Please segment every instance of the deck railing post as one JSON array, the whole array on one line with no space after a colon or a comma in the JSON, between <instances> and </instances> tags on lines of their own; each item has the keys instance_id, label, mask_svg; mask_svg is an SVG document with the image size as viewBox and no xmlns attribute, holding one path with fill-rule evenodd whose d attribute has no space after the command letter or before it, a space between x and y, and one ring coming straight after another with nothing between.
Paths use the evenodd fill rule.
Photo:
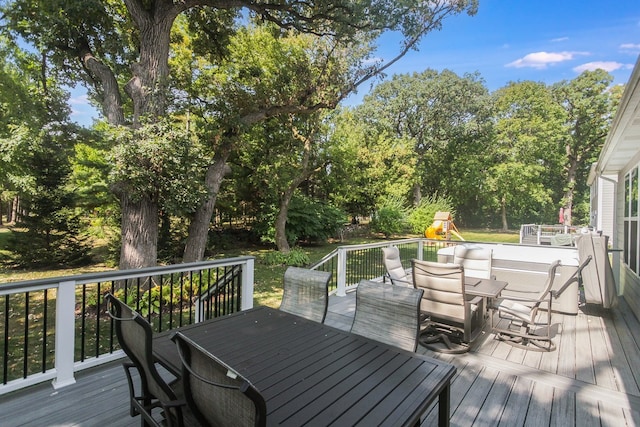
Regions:
<instances>
[{"instance_id":1,"label":"deck railing post","mask_svg":"<svg viewBox=\"0 0 640 427\"><path fill-rule=\"evenodd\" d=\"M346 249L342 248L338 248L337 257L337 287L336 296L346 296L346 275L347 257L347 253Z\"/></svg>"},{"instance_id":2,"label":"deck railing post","mask_svg":"<svg viewBox=\"0 0 640 427\"><path fill-rule=\"evenodd\" d=\"M52 383L54 388L57 389L75 383L74 370L75 336L75 297L76 281L59 282L57 291L56 302L55 348L55 363L56 377Z\"/></svg>"},{"instance_id":3,"label":"deck railing post","mask_svg":"<svg viewBox=\"0 0 640 427\"><path fill-rule=\"evenodd\" d=\"M418 251L417 255L417 259L419 260L423 260L424 240L422 239L421 238L418 242L418 246L417 251Z\"/></svg>"},{"instance_id":4,"label":"deck railing post","mask_svg":"<svg viewBox=\"0 0 640 427\"><path fill-rule=\"evenodd\" d=\"M246 259L246 261L242 269L242 279L241 302L241 310L247 310L253 308L254 279L254 267L255 263L253 258Z\"/></svg>"}]
</instances>

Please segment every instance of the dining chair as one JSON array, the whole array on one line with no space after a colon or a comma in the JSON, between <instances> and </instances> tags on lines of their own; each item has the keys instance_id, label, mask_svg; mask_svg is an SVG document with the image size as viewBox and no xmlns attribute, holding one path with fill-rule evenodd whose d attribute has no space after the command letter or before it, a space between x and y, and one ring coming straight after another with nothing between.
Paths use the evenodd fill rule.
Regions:
<instances>
[{"instance_id":1,"label":"dining chair","mask_svg":"<svg viewBox=\"0 0 640 427\"><path fill-rule=\"evenodd\" d=\"M181 397L181 384L177 381L167 383L160 374L156 367L152 353L152 330L150 324L141 315L108 291L104 296L106 304L106 311L113 320L117 337L121 347L130 360L123 363L130 394L130 413L132 417L140 415L142 425L163 426L161 425L176 426L189 425L186 403ZM140 390L136 390L132 375L134 369L139 374L140 382ZM154 417L153 409L159 409ZM158 417L165 419L161 422L157 421Z\"/></svg>"},{"instance_id":2,"label":"dining chair","mask_svg":"<svg viewBox=\"0 0 640 427\"><path fill-rule=\"evenodd\" d=\"M361 280L356 290L356 307L351 332L381 342L403 349L415 352L420 330L420 303L423 290L401 286L391 286L378 282Z\"/></svg>"},{"instance_id":3,"label":"dining chair","mask_svg":"<svg viewBox=\"0 0 640 427\"><path fill-rule=\"evenodd\" d=\"M421 313L426 319L425 326L420 334L419 343L433 351L448 353L462 353L469 350L469 345L475 340L482 330L483 320L483 301L481 297L470 297L465 294L464 269L461 265L426 261L412 259L414 284L416 288L424 290L421 302Z\"/></svg>"},{"instance_id":4,"label":"dining chair","mask_svg":"<svg viewBox=\"0 0 640 427\"><path fill-rule=\"evenodd\" d=\"M411 274L402 266L399 249L396 245L382 248L383 256L383 263L386 270L385 279L389 278L391 284L396 285L413 286Z\"/></svg>"},{"instance_id":5,"label":"dining chair","mask_svg":"<svg viewBox=\"0 0 640 427\"><path fill-rule=\"evenodd\" d=\"M182 333L176 332L171 339L175 342L182 365L182 377L186 401L195 417L202 426L222 426L229 427L266 426L266 403L261 393L242 375Z\"/></svg>"},{"instance_id":6,"label":"dining chair","mask_svg":"<svg viewBox=\"0 0 640 427\"><path fill-rule=\"evenodd\" d=\"M296 267L290 267L284 272L283 289L283 296L279 309L283 311L309 319L320 323L324 322L327 313L328 305L328 287L331 276L331 272L327 272Z\"/></svg>"},{"instance_id":7,"label":"dining chair","mask_svg":"<svg viewBox=\"0 0 640 427\"><path fill-rule=\"evenodd\" d=\"M501 328L494 325L493 314L491 318L491 327L497 339L504 341L514 346L535 351L555 351L555 345L552 340L552 319L551 312L552 300L559 297L573 282L580 284L582 271L591 261L590 255L557 290L553 290L557 270L561 265L561 260L556 260L550 264L544 284L536 295L525 297L510 296L503 298L497 299L492 307L492 311L497 311L499 319L504 319L508 321L507 326Z\"/></svg>"},{"instance_id":8,"label":"dining chair","mask_svg":"<svg viewBox=\"0 0 640 427\"><path fill-rule=\"evenodd\" d=\"M463 265L465 277L472 277L482 279L488 279L492 278L492 250L472 244L462 244L454 246L454 256L453 263Z\"/></svg>"}]
</instances>

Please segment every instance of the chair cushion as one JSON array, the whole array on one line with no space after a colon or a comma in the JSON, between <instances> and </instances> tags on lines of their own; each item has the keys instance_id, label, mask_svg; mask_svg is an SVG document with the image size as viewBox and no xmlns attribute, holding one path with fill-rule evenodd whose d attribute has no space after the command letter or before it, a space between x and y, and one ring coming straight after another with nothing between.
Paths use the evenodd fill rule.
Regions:
<instances>
[{"instance_id":1,"label":"chair cushion","mask_svg":"<svg viewBox=\"0 0 640 427\"><path fill-rule=\"evenodd\" d=\"M498 307L499 311L503 313L503 314L507 314L524 321L528 323L532 323L535 321L532 317L532 308L525 305L515 301L506 299L500 301Z\"/></svg>"}]
</instances>

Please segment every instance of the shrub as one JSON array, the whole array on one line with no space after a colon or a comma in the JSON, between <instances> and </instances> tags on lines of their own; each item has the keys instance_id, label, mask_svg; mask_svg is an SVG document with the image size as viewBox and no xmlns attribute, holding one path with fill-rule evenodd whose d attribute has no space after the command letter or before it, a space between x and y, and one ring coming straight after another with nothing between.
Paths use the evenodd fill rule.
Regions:
<instances>
[{"instance_id":1,"label":"shrub","mask_svg":"<svg viewBox=\"0 0 640 427\"><path fill-rule=\"evenodd\" d=\"M300 241L323 241L337 233L344 225L347 220L346 214L340 210L324 202L316 200L310 197L298 194L292 198L289 208L286 229L287 240L291 246ZM254 227L254 231L259 234L262 241L275 243L275 231L274 224L278 209L274 207L264 209L264 213Z\"/></svg>"},{"instance_id":2,"label":"shrub","mask_svg":"<svg viewBox=\"0 0 640 427\"><path fill-rule=\"evenodd\" d=\"M281 265L303 267L309 265L310 261L309 256L301 248L294 248L287 253L276 251L270 252L264 255L261 260L266 265Z\"/></svg>"},{"instance_id":3,"label":"shrub","mask_svg":"<svg viewBox=\"0 0 640 427\"><path fill-rule=\"evenodd\" d=\"M381 233L387 238L394 234L398 234L406 230L406 225L407 211L399 198L393 198L385 201L373 215L370 225L371 231Z\"/></svg>"}]
</instances>

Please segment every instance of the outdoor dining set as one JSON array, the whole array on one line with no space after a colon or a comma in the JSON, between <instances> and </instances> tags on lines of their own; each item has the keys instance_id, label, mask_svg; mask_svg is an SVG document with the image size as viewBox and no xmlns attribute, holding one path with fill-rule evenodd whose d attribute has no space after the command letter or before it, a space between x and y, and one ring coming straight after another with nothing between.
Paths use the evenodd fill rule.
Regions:
<instances>
[{"instance_id":1,"label":"outdoor dining set","mask_svg":"<svg viewBox=\"0 0 640 427\"><path fill-rule=\"evenodd\" d=\"M467 351L489 322L495 338L529 350L550 351L555 350L551 329L551 303L573 283L580 280L581 271L590 262L591 256L581 263L571 277L559 285L555 283L560 261L552 262L536 294L521 298L501 296L509 284L492 276L492 250L462 243L454 248L453 263L412 259L410 269L403 266L398 246L388 246L381 250L386 273L381 280L361 280L356 288L354 317L350 332L325 325L328 305L331 273L289 266L283 277L283 295L279 310L262 306L156 334L146 319L110 293L106 294L107 311L115 321L118 340L128 359L123 363L129 384L131 416L140 416L142 425L188 426L193 425L257 426L272 425L417 425L436 401L438 425L449 425L450 386L457 368L441 360L416 352L419 346L438 353L460 354Z\"/></svg>"}]
</instances>

